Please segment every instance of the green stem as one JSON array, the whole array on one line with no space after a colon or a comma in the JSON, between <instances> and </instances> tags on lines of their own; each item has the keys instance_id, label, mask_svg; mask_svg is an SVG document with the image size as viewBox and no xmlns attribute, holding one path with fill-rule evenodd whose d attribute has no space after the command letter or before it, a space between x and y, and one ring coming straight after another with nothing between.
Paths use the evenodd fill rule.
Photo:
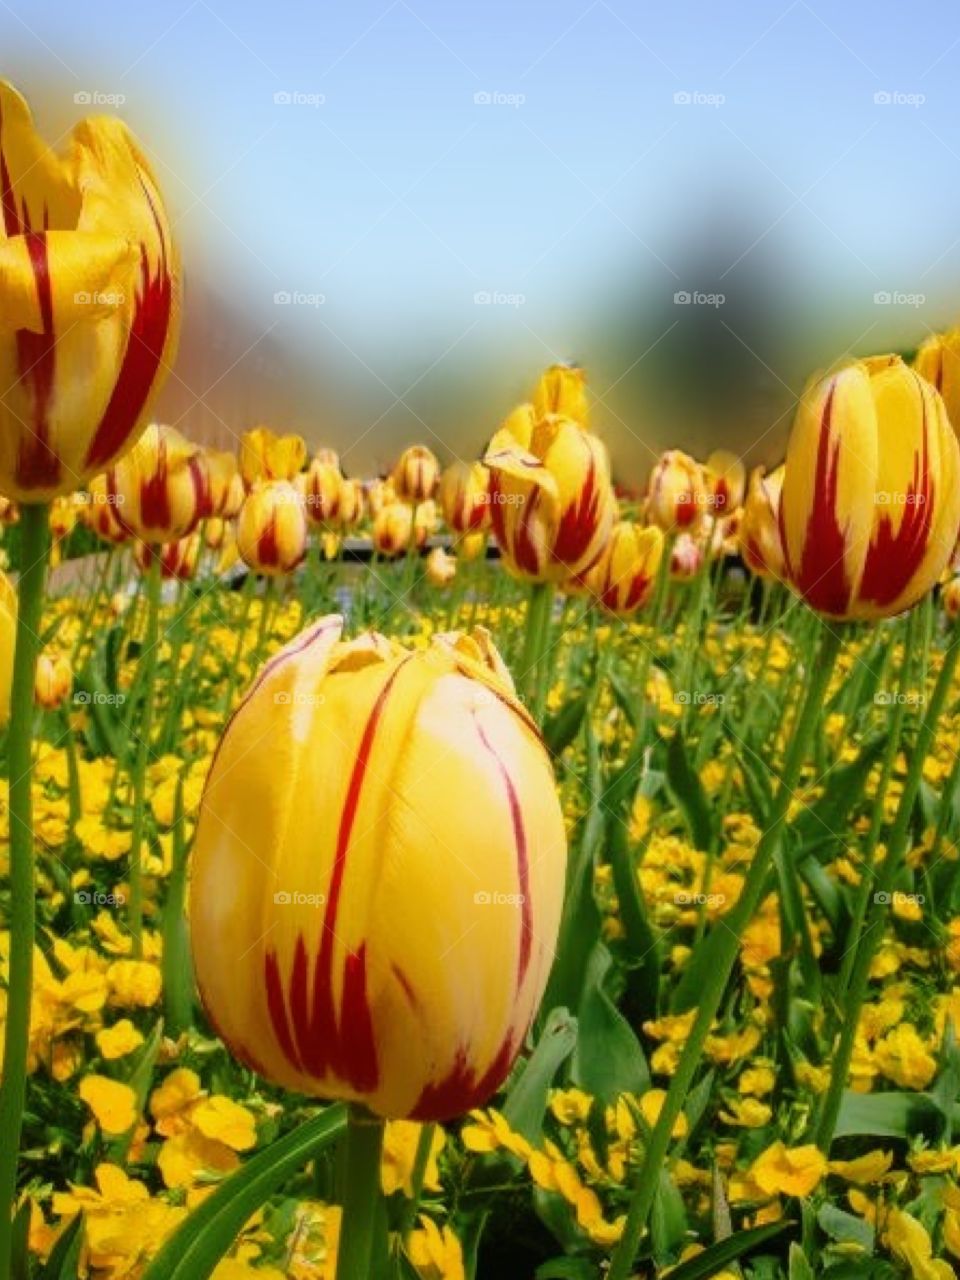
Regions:
<instances>
[{"instance_id":1,"label":"green stem","mask_svg":"<svg viewBox=\"0 0 960 1280\"><path fill-rule=\"evenodd\" d=\"M909 839L910 823L923 775L923 767L931 748L936 727L948 696L960 651L960 628L955 627L932 695L918 733L891 833L887 843L887 853L874 879L873 903L856 946L856 955L846 996L838 1046L831 1062L831 1079L819 1116L816 1132L816 1143L822 1152L828 1153L836 1126L854 1048L860 1013L866 997L874 957L884 936L890 896L895 887Z\"/></svg>"},{"instance_id":2,"label":"green stem","mask_svg":"<svg viewBox=\"0 0 960 1280\"><path fill-rule=\"evenodd\" d=\"M142 850L146 821L146 779L153 720L155 687L159 642L159 618L162 580L159 547L153 549L146 579L148 612L144 647L139 660L138 673L142 670L142 709L137 730L137 748L133 772L133 817L129 868L130 899L129 926L131 933L134 958L143 958L143 875Z\"/></svg>"},{"instance_id":3,"label":"green stem","mask_svg":"<svg viewBox=\"0 0 960 1280\"><path fill-rule=\"evenodd\" d=\"M525 637L518 675L519 686L525 694L529 711L536 716L542 680L543 657L546 649L554 594L554 584L545 582L531 583L527 607Z\"/></svg>"},{"instance_id":4,"label":"green stem","mask_svg":"<svg viewBox=\"0 0 960 1280\"><path fill-rule=\"evenodd\" d=\"M673 1130L695 1076L702 1063L703 1048L726 989L738 953L743 932L757 911L774 855L780 846L785 818L810 747L842 640L842 633L823 626L818 657L810 672L804 700L790 745L768 823L759 842L736 905L709 935L706 945L711 946L713 963L701 992L696 1016L657 1122L646 1145L644 1158L632 1195L623 1236L612 1257L607 1280L628 1280L640 1240L656 1199L661 1174Z\"/></svg>"},{"instance_id":5,"label":"green stem","mask_svg":"<svg viewBox=\"0 0 960 1280\"><path fill-rule=\"evenodd\" d=\"M35 861L32 803L32 745L35 673L39 649L44 586L49 547L48 504L24 505L21 517L21 565L18 582L18 610L8 746L9 814L9 962L2 1084L0 1088L0 1226L0 1280L10 1280L12 1272L12 1223L16 1192L18 1159L26 1092L35 931Z\"/></svg>"},{"instance_id":6,"label":"green stem","mask_svg":"<svg viewBox=\"0 0 960 1280\"><path fill-rule=\"evenodd\" d=\"M188 851L184 831L183 792L183 776L177 786L173 835L172 865L167 887L167 896L163 914L163 947L162 958L165 1032L175 1040L193 1025L193 983L186 918L184 908L187 878Z\"/></svg>"},{"instance_id":7,"label":"green stem","mask_svg":"<svg viewBox=\"0 0 960 1280\"><path fill-rule=\"evenodd\" d=\"M344 1181L344 1204L336 1273L336 1280L369 1280L380 1273L382 1260L374 1257L374 1240L380 1236L378 1226L382 1203L381 1180L381 1156L385 1123L355 1103L349 1106Z\"/></svg>"},{"instance_id":8,"label":"green stem","mask_svg":"<svg viewBox=\"0 0 960 1280\"><path fill-rule=\"evenodd\" d=\"M436 1124L428 1123L421 1126L411 1176L411 1195L404 1206L400 1220L399 1237L402 1245L406 1241L416 1223L420 1203L427 1169L436 1131Z\"/></svg>"}]
</instances>

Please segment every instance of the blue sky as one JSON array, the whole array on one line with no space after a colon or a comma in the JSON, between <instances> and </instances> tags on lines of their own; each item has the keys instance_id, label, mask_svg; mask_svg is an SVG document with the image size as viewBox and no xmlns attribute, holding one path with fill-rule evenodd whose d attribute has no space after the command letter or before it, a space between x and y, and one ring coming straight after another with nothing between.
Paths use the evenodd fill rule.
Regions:
<instances>
[{"instance_id":1,"label":"blue sky","mask_svg":"<svg viewBox=\"0 0 960 1280\"><path fill-rule=\"evenodd\" d=\"M621 0L449 4L434 0L365 0L349 5L174 0L154 6L10 3L0 6L6 74L26 91L52 137L88 109L73 98L86 92L126 117L151 150L176 217L190 277L219 292L264 342L281 345L303 370L303 393L277 413L314 422L368 467L396 437L434 434L458 452L491 428L549 358L583 358L609 413L609 436L640 470L650 441L688 430L708 444L712 424L659 389L686 354L696 366L708 319L774 394L771 423L803 373L844 350L909 345L955 316L960 257L959 9L928 4L919 20L893 3L628 4ZM726 304L675 304L675 293L726 294ZM745 446L760 438L766 409L754 411ZM781 437L776 425L760 451Z\"/></svg>"}]
</instances>

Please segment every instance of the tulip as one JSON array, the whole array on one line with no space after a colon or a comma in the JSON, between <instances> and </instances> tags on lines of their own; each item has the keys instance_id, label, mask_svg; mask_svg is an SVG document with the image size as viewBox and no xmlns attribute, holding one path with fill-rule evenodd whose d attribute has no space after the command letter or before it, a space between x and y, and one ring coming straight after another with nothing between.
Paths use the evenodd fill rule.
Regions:
<instances>
[{"instance_id":1,"label":"tulip","mask_svg":"<svg viewBox=\"0 0 960 1280\"><path fill-rule=\"evenodd\" d=\"M484 557L487 545L487 534L483 530L465 535L456 542L456 550L459 558L467 562Z\"/></svg>"},{"instance_id":2,"label":"tulip","mask_svg":"<svg viewBox=\"0 0 960 1280\"><path fill-rule=\"evenodd\" d=\"M162 578L167 580L190 581L195 577L198 565L201 548L201 538L199 533L194 533L180 539L163 544L155 545L137 542L134 547L134 558L141 573L147 575L155 559L159 559L159 569Z\"/></svg>"},{"instance_id":3,"label":"tulip","mask_svg":"<svg viewBox=\"0 0 960 1280\"><path fill-rule=\"evenodd\" d=\"M372 539L375 550L382 556L393 557L403 553L409 548L413 529L413 517L412 508L401 503L395 502L382 508L375 517L372 530ZM423 546L426 540L427 532L425 527L418 522L415 536L417 548Z\"/></svg>"},{"instance_id":4,"label":"tulip","mask_svg":"<svg viewBox=\"0 0 960 1280\"><path fill-rule=\"evenodd\" d=\"M42 652L39 656L35 675L34 698L36 704L46 710L54 710L61 706L71 692L73 679L73 672L68 658L64 654Z\"/></svg>"},{"instance_id":5,"label":"tulip","mask_svg":"<svg viewBox=\"0 0 960 1280\"><path fill-rule=\"evenodd\" d=\"M124 592L118 591L111 596L109 604L111 614L116 618L122 617L128 610L131 600L130 596Z\"/></svg>"},{"instance_id":6,"label":"tulip","mask_svg":"<svg viewBox=\"0 0 960 1280\"><path fill-rule=\"evenodd\" d=\"M572 419L586 428L588 420L588 410L585 391L586 373L579 367L558 364L548 368L541 378L534 392L532 403L533 414L538 421L550 415L556 415Z\"/></svg>"},{"instance_id":7,"label":"tulip","mask_svg":"<svg viewBox=\"0 0 960 1280\"><path fill-rule=\"evenodd\" d=\"M751 571L764 578L782 579L784 574L784 556L779 517L780 500L785 468L781 466L767 476L762 467L755 468L751 474L739 530L739 548L744 561Z\"/></svg>"},{"instance_id":8,"label":"tulip","mask_svg":"<svg viewBox=\"0 0 960 1280\"><path fill-rule=\"evenodd\" d=\"M241 440L240 467L243 480L248 490L261 481L281 480L292 481L301 470L306 459L306 444L301 436L293 434L278 436L267 427L259 427L244 433Z\"/></svg>"},{"instance_id":9,"label":"tulip","mask_svg":"<svg viewBox=\"0 0 960 1280\"><path fill-rule=\"evenodd\" d=\"M236 514L243 501L237 502L237 488L242 496L242 478L239 474L236 458L231 451L204 449L200 456L200 463L205 483L200 515L201 519Z\"/></svg>"},{"instance_id":10,"label":"tulip","mask_svg":"<svg viewBox=\"0 0 960 1280\"><path fill-rule=\"evenodd\" d=\"M620 616L629 616L648 600L653 590L664 549L664 535L657 526L642 526L623 520L615 525L608 543L598 563L585 575L583 582L588 591L595 596L605 609Z\"/></svg>"},{"instance_id":11,"label":"tulip","mask_svg":"<svg viewBox=\"0 0 960 1280\"><path fill-rule=\"evenodd\" d=\"M426 558L426 575L430 583L437 587L443 587L452 582L456 574L456 560L441 547L437 546L433 548Z\"/></svg>"},{"instance_id":12,"label":"tulip","mask_svg":"<svg viewBox=\"0 0 960 1280\"><path fill-rule=\"evenodd\" d=\"M114 502L117 520L140 541L157 544L177 540L191 532L201 517L206 501L207 485L199 449L172 427L153 424L146 430L137 444L108 474L108 495Z\"/></svg>"},{"instance_id":13,"label":"tulip","mask_svg":"<svg viewBox=\"0 0 960 1280\"><path fill-rule=\"evenodd\" d=\"M510 572L533 582L558 582L585 573L602 553L614 521L616 505L611 486L607 453L601 442L568 417L549 417L537 422L529 405L511 413L504 427L494 435L484 459L491 472L490 500L493 529Z\"/></svg>"},{"instance_id":14,"label":"tulip","mask_svg":"<svg viewBox=\"0 0 960 1280\"><path fill-rule=\"evenodd\" d=\"M670 577L677 581L690 581L697 577L704 557L704 548L688 532L678 534L673 544L670 557Z\"/></svg>"},{"instance_id":15,"label":"tulip","mask_svg":"<svg viewBox=\"0 0 960 1280\"><path fill-rule=\"evenodd\" d=\"M744 464L738 456L726 450L715 450L708 458L703 471L706 488L715 516L727 515L743 503L746 475Z\"/></svg>"},{"instance_id":16,"label":"tulip","mask_svg":"<svg viewBox=\"0 0 960 1280\"><path fill-rule=\"evenodd\" d=\"M694 529L701 524L705 511L711 500L702 466L681 450L671 450L664 453L652 471L648 484L647 501L647 518L668 533Z\"/></svg>"},{"instance_id":17,"label":"tulip","mask_svg":"<svg viewBox=\"0 0 960 1280\"><path fill-rule=\"evenodd\" d=\"M481 462L468 463L460 461L452 464L442 474L439 486L439 499L444 518L449 528L456 534L463 535L485 528L489 521L489 472Z\"/></svg>"},{"instance_id":18,"label":"tulip","mask_svg":"<svg viewBox=\"0 0 960 1280\"><path fill-rule=\"evenodd\" d=\"M13 500L0 494L0 525L9 526L18 522L19 518L19 510L17 505Z\"/></svg>"},{"instance_id":19,"label":"tulip","mask_svg":"<svg viewBox=\"0 0 960 1280\"><path fill-rule=\"evenodd\" d=\"M238 516L246 495L246 488L240 471L236 470L230 479L220 515L225 519L233 520Z\"/></svg>"},{"instance_id":20,"label":"tulip","mask_svg":"<svg viewBox=\"0 0 960 1280\"><path fill-rule=\"evenodd\" d=\"M935 585L952 553L960 524L960 450L943 401L933 386L893 354L855 362L811 385L801 400L790 437L780 507L787 580L812 609L839 620L891 617L911 607Z\"/></svg>"},{"instance_id":21,"label":"tulip","mask_svg":"<svg viewBox=\"0 0 960 1280\"><path fill-rule=\"evenodd\" d=\"M307 515L312 522L322 527L334 526L340 521L344 487L345 483L339 469L326 462L319 462L315 459L303 477L303 492Z\"/></svg>"},{"instance_id":22,"label":"tulip","mask_svg":"<svg viewBox=\"0 0 960 1280\"><path fill-rule=\"evenodd\" d=\"M393 485L398 501L417 506L431 498L436 490L439 476L439 465L435 456L430 449L422 445L414 445L405 450L396 465L392 474Z\"/></svg>"},{"instance_id":23,"label":"tulip","mask_svg":"<svg viewBox=\"0 0 960 1280\"><path fill-rule=\"evenodd\" d=\"M316 452L313 460L317 463L330 466L342 474L341 464L339 454L333 449L329 447L321 447Z\"/></svg>"},{"instance_id":24,"label":"tulip","mask_svg":"<svg viewBox=\"0 0 960 1280\"><path fill-rule=\"evenodd\" d=\"M364 492L362 483L358 480L343 478L342 483L340 509L339 516L340 524L343 529L353 528L360 524L363 519L364 511Z\"/></svg>"},{"instance_id":25,"label":"tulip","mask_svg":"<svg viewBox=\"0 0 960 1280\"><path fill-rule=\"evenodd\" d=\"M341 619L328 616L301 633L268 664L229 723L214 758L201 805L192 863L190 931L198 988L213 1025L234 1054L270 1081L303 1094L361 1102L378 1117L448 1120L482 1104L502 1083L524 1041L542 996L558 931L565 875L565 830L548 755L486 633L437 637L428 650L409 650L376 634L341 644Z\"/></svg>"},{"instance_id":26,"label":"tulip","mask_svg":"<svg viewBox=\"0 0 960 1280\"><path fill-rule=\"evenodd\" d=\"M113 495L109 491L107 474L103 473L89 480L87 501L83 511L83 518L88 527L102 540L115 544L124 543L130 535L119 519Z\"/></svg>"},{"instance_id":27,"label":"tulip","mask_svg":"<svg viewBox=\"0 0 960 1280\"><path fill-rule=\"evenodd\" d=\"M941 598L946 617L951 621L956 621L960 614L960 577L953 577L942 587Z\"/></svg>"},{"instance_id":28,"label":"tulip","mask_svg":"<svg viewBox=\"0 0 960 1280\"><path fill-rule=\"evenodd\" d=\"M365 485L365 501L371 517L374 519L384 507L396 501L396 495L393 489L392 481L388 479L376 479Z\"/></svg>"},{"instance_id":29,"label":"tulip","mask_svg":"<svg viewBox=\"0 0 960 1280\"><path fill-rule=\"evenodd\" d=\"M307 548L308 532L302 496L292 483L280 480L257 485L246 498L237 523L237 542L240 555L253 572L273 577L290 573L304 560Z\"/></svg>"},{"instance_id":30,"label":"tulip","mask_svg":"<svg viewBox=\"0 0 960 1280\"><path fill-rule=\"evenodd\" d=\"M932 335L923 342L917 352L913 365L917 372L935 387L943 398L950 419L956 431L960 432L960 329L954 329L942 334Z\"/></svg>"},{"instance_id":31,"label":"tulip","mask_svg":"<svg viewBox=\"0 0 960 1280\"><path fill-rule=\"evenodd\" d=\"M76 489L120 455L135 438L174 356L179 322L179 264L162 198L144 153L122 121L100 116L76 125L68 152L60 157L35 133L29 107L10 85L0 81L0 171L3 183L3 235L0 239L0 310L3 316L3 376L0 388L0 489L21 502L45 502Z\"/></svg>"},{"instance_id":32,"label":"tulip","mask_svg":"<svg viewBox=\"0 0 960 1280\"><path fill-rule=\"evenodd\" d=\"M205 546L213 551L219 550L223 544L230 526L230 522L220 517L209 517L203 527L203 541Z\"/></svg>"}]
</instances>

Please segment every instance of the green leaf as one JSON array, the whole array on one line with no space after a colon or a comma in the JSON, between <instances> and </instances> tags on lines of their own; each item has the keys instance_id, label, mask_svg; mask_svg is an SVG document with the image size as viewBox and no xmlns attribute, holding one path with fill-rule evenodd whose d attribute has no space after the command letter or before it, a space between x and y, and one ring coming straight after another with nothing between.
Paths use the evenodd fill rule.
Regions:
<instances>
[{"instance_id":1,"label":"green leaf","mask_svg":"<svg viewBox=\"0 0 960 1280\"><path fill-rule=\"evenodd\" d=\"M260 1208L274 1191L313 1155L345 1133L347 1112L344 1104L336 1104L260 1152L229 1177L189 1215L148 1266L141 1280L207 1280L236 1238L248 1218Z\"/></svg>"},{"instance_id":2,"label":"green leaf","mask_svg":"<svg viewBox=\"0 0 960 1280\"><path fill-rule=\"evenodd\" d=\"M661 970L660 963L659 938L648 921L635 864L630 852L625 820L619 809L609 811L607 819L607 847L624 935L624 949L627 961L632 970L631 993L635 994L637 1010L642 1017L655 1017L657 1013Z\"/></svg>"},{"instance_id":3,"label":"green leaf","mask_svg":"<svg viewBox=\"0 0 960 1280\"><path fill-rule=\"evenodd\" d=\"M845 1244L856 1244L869 1253L873 1250L875 1234L873 1226L866 1220L844 1211L829 1203L824 1203L818 1211L817 1220L822 1229L832 1240Z\"/></svg>"},{"instance_id":4,"label":"green leaf","mask_svg":"<svg viewBox=\"0 0 960 1280\"><path fill-rule=\"evenodd\" d=\"M560 1257L541 1264L534 1274L536 1280L596 1280L597 1271L594 1263L585 1258L567 1257Z\"/></svg>"},{"instance_id":5,"label":"green leaf","mask_svg":"<svg viewBox=\"0 0 960 1280\"><path fill-rule=\"evenodd\" d=\"M887 743L886 735L878 734L863 745L856 759L831 769L822 793L812 804L803 807L792 823L790 828L802 846L809 852L811 846L818 847L832 844L842 839L850 812L860 801L870 772L883 753Z\"/></svg>"},{"instance_id":6,"label":"green leaf","mask_svg":"<svg viewBox=\"0 0 960 1280\"><path fill-rule=\"evenodd\" d=\"M650 1226L655 1258L666 1260L674 1255L685 1241L688 1231L688 1225L683 1197L665 1169L661 1169L659 1184L651 1215Z\"/></svg>"},{"instance_id":7,"label":"green leaf","mask_svg":"<svg viewBox=\"0 0 960 1280\"><path fill-rule=\"evenodd\" d=\"M788 1280L815 1280L814 1272L801 1246L795 1242L791 1242L788 1258Z\"/></svg>"},{"instance_id":8,"label":"green leaf","mask_svg":"<svg viewBox=\"0 0 960 1280\"><path fill-rule=\"evenodd\" d=\"M590 695L586 693L568 699L561 708L544 722L543 731L544 740L552 756L559 757L565 749L573 741L580 729L586 712L590 704Z\"/></svg>"},{"instance_id":9,"label":"green leaf","mask_svg":"<svg viewBox=\"0 0 960 1280\"><path fill-rule=\"evenodd\" d=\"M712 846L715 832L715 817L699 777L690 764L686 747L678 727L667 748L667 783L685 818L695 847L699 850L707 850Z\"/></svg>"},{"instance_id":10,"label":"green leaf","mask_svg":"<svg viewBox=\"0 0 960 1280\"><path fill-rule=\"evenodd\" d=\"M611 954L602 942L597 942L588 961L583 994L578 1015L579 1033L572 1066L572 1075L576 1083L587 1092L612 1101L621 1093L644 1093L650 1086L650 1074L642 1048L631 1026L619 1011L605 989L606 980L612 964Z\"/></svg>"},{"instance_id":11,"label":"green leaf","mask_svg":"<svg viewBox=\"0 0 960 1280\"><path fill-rule=\"evenodd\" d=\"M30 1201L26 1199L15 1215L12 1226L11 1253L10 1260L11 1280L30 1280L31 1268L29 1247Z\"/></svg>"},{"instance_id":12,"label":"green leaf","mask_svg":"<svg viewBox=\"0 0 960 1280\"><path fill-rule=\"evenodd\" d=\"M517 1080L510 1089L502 1109L502 1113L512 1129L533 1143L537 1142L541 1134L549 1089L559 1068L574 1050L577 1040L577 1022L564 1007L550 1012L535 1048Z\"/></svg>"},{"instance_id":13,"label":"green leaf","mask_svg":"<svg viewBox=\"0 0 960 1280\"><path fill-rule=\"evenodd\" d=\"M941 1122L940 1113L935 1103L925 1094L898 1092L867 1094L845 1091L842 1098L834 1137L857 1136L905 1138L924 1131L936 1131Z\"/></svg>"},{"instance_id":14,"label":"green leaf","mask_svg":"<svg viewBox=\"0 0 960 1280\"><path fill-rule=\"evenodd\" d=\"M83 1240L83 1214L77 1214L58 1238L40 1275L39 1280L77 1280L79 1273L79 1265L80 1253Z\"/></svg>"},{"instance_id":15,"label":"green leaf","mask_svg":"<svg viewBox=\"0 0 960 1280\"><path fill-rule=\"evenodd\" d=\"M777 1237L794 1225L791 1221L780 1221L746 1231L741 1231L725 1240L714 1243L702 1252L671 1270L669 1280L710 1280L716 1273L747 1254L757 1247Z\"/></svg>"}]
</instances>

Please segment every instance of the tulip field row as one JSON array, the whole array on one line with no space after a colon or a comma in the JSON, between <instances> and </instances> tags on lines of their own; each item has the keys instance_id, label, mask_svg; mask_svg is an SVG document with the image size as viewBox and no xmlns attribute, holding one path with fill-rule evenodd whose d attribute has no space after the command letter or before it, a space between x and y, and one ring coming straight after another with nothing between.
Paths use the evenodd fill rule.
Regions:
<instances>
[{"instance_id":1,"label":"tulip field row","mask_svg":"<svg viewBox=\"0 0 960 1280\"><path fill-rule=\"evenodd\" d=\"M960 1271L960 464L960 331L928 338L917 351L850 360L813 377L798 401L783 465L751 468L725 448L700 461L677 448L652 458L648 477L617 477L584 369L554 364L465 460L412 443L384 476L351 476L334 449L265 427L237 428L236 449L213 449L153 417L154 396L174 355L181 302L180 267L161 193L137 144L117 120L81 124L66 156L46 150L19 95L0 84L0 292L12 337L0 405L0 709L3 779L0 789L0 1280L591 1280L948 1280Z\"/></svg>"}]
</instances>

